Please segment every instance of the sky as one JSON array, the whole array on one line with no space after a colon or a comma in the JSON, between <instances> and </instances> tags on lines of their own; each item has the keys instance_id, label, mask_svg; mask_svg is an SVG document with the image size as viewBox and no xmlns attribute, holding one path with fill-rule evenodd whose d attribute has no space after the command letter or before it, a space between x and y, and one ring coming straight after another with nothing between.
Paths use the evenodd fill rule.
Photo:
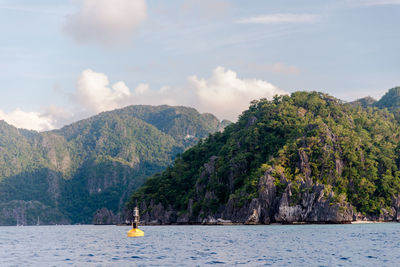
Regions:
<instances>
[{"instance_id":1,"label":"sky","mask_svg":"<svg viewBox=\"0 0 400 267\"><path fill-rule=\"evenodd\" d=\"M219 119L236 120L253 99L270 98L277 94L286 94L300 90L324 92L346 101L368 96L378 99L389 89L400 85L400 0L279 0L274 1L256 0L111 0L0 0L0 118L17 127L41 131L51 130L102 112L134 104L162 104L191 106L202 112L214 113Z\"/></svg>"}]
</instances>

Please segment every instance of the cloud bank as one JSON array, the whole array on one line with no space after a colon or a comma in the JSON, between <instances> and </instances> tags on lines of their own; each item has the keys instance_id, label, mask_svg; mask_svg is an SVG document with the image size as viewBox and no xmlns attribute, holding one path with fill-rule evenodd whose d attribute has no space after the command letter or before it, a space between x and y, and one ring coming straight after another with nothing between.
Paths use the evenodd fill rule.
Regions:
<instances>
[{"instance_id":1,"label":"cloud bank","mask_svg":"<svg viewBox=\"0 0 400 267\"><path fill-rule=\"evenodd\" d=\"M271 84L265 81L254 79L241 79L237 77L237 73L231 70L228 70L222 67L217 67L213 72L212 76L208 79L200 79L196 76L192 76L188 78L190 87L193 88L198 100L197 108L204 112L209 112L214 114L221 118L226 118L232 120L236 120L238 115L249 106L249 102L255 99L263 98L272 99L273 96L277 94L286 94L286 92Z\"/></svg>"},{"instance_id":2,"label":"cloud bank","mask_svg":"<svg viewBox=\"0 0 400 267\"><path fill-rule=\"evenodd\" d=\"M202 112L209 112L214 114L220 118L236 120L238 115L249 106L250 101L260 98L265 98L270 99L277 94L286 94L286 92L271 84L265 81L254 79L240 79L234 71L220 67L216 67L209 78L205 79L199 78L195 75L188 77L188 84L181 88L173 88L164 86L157 90L152 90L148 84L139 84L132 92L123 81L116 82L115 84L111 85L106 75L102 73L97 73L89 69L82 72L78 80L76 98L78 102L84 110L90 113L97 113L123 107L128 105L137 104L143 104L158 105L162 104L191 106L196 108Z\"/></svg>"},{"instance_id":3,"label":"cloud bank","mask_svg":"<svg viewBox=\"0 0 400 267\"><path fill-rule=\"evenodd\" d=\"M54 119L50 116L36 112L27 112L17 109L11 112L7 113L0 110L0 120L3 120L10 124L15 126L15 127L33 130L41 131L49 129L55 129L55 123Z\"/></svg>"},{"instance_id":4,"label":"cloud bank","mask_svg":"<svg viewBox=\"0 0 400 267\"><path fill-rule=\"evenodd\" d=\"M235 121L240 113L248 108L250 101L261 98L271 99L276 94L286 94L286 92L266 81L254 79L240 79L236 72L222 67L216 67L209 78L200 78L195 75L188 77L186 86L180 87L172 87L164 86L155 90L151 89L149 84L141 83L131 90L123 81L111 82L106 74L97 72L90 69L84 70L78 77L75 90L68 109L60 107L51 106L42 112L25 112L19 109L9 113L0 111L0 118L17 127L42 131L58 128L68 123L103 112L135 104L161 105L162 104L191 106L202 112L212 113L221 119L228 119Z\"/></svg>"},{"instance_id":5,"label":"cloud bank","mask_svg":"<svg viewBox=\"0 0 400 267\"><path fill-rule=\"evenodd\" d=\"M82 106L88 111L97 113L104 111L108 111L119 107L122 100L130 97L131 93L129 89L124 82L121 81L116 83L111 86L107 76L102 73L97 73L89 69L84 71L83 71L78 79L77 84L76 98L81 106Z\"/></svg>"},{"instance_id":6,"label":"cloud bank","mask_svg":"<svg viewBox=\"0 0 400 267\"><path fill-rule=\"evenodd\" d=\"M68 16L64 31L73 37L78 43L98 43L108 45L123 43L129 40L139 24L145 20L147 16L147 8L145 0L79 0L81 4L79 11L75 14Z\"/></svg>"}]
</instances>

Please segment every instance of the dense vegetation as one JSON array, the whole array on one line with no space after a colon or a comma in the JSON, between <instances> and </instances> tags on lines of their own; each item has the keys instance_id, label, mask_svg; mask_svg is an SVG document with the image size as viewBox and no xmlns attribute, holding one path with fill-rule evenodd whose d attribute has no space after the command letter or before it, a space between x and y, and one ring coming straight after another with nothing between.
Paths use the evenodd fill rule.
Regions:
<instances>
[{"instance_id":1,"label":"dense vegetation","mask_svg":"<svg viewBox=\"0 0 400 267\"><path fill-rule=\"evenodd\" d=\"M102 113L94 117L71 124L59 130L41 133L19 129L0 121L0 208L0 224L28 223L35 224L39 215L41 223L58 223L62 222L79 223L91 223L94 212L105 207L115 213L121 212L132 191L142 184L145 178L164 169L171 164L176 154L181 152L210 133L221 130L226 122L220 123L215 116L208 114L200 114L193 108L162 106L131 106L123 109Z\"/></svg>"},{"instance_id":2,"label":"dense vegetation","mask_svg":"<svg viewBox=\"0 0 400 267\"><path fill-rule=\"evenodd\" d=\"M400 108L400 87L396 87L391 89L380 99L380 100L374 103L371 103L372 106L375 106L379 108L386 108L392 111L394 111Z\"/></svg>"},{"instance_id":3,"label":"dense vegetation","mask_svg":"<svg viewBox=\"0 0 400 267\"><path fill-rule=\"evenodd\" d=\"M365 108L370 107L376 107L382 109L387 109L394 114L395 118L400 122L400 87L396 87L391 89L378 101L372 98L373 97L368 97L362 98L350 103L351 105L356 106L361 106Z\"/></svg>"},{"instance_id":4,"label":"dense vegetation","mask_svg":"<svg viewBox=\"0 0 400 267\"><path fill-rule=\"evenodd\" d=\"M377 108L382 103L388 104L385 96L377 103L368 99L362 105L343 103L339 100L322 93L312 92L297 92L289 96L277 96L272 100L263 99L252 102L250 108L241 115L238 122L227 126L224 132L217 132L177 157L172 167L149 178L142 187L132 196L130 204L132 207L136 201L155 204L160 203L175 210L180 214L186 213L189 206L195 214L206 216L215 212L227 203L229 199L237 199L240 206L258 196L258 183L260 178L267 169L272 169L278 191L284 188L279 177L283 175L291 181L291 190L295 204L302 200L295 197L300 191L300 182L309 176L315 184L323 184L333 192L336 201L349 203L359 212L366 214L379 214L383 208L390 209L393 198L400 193L399 151L400 137L400 125L391 111ZM391 90L388 94L400 95L398 88ZM390 100L400 99L390 96ZM375 107L368 106L368 102Z\"/></svg>"}]
</instances>

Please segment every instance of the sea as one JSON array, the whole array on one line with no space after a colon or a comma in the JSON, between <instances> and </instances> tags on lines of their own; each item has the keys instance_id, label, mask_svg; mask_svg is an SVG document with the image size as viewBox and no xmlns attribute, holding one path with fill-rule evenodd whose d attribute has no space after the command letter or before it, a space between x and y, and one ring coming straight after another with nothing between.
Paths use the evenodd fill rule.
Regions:
<instances>
[{"instance_id":1,"label":"sea","mask_svg":"<svg viewBox=\"0 0 400 267\"><path fill-rule=\"evenodd\" d=\"M30 226L0 227L0 266L214 266L376 266L400 266L400 223L376 223L370 224L322 225L269 225L247 226L243 225L225 226L144 226L140 227L145 233L144 237L131 238L126 235L130 227L124 226L105 226L83 225L59 226Z\"/></svg>"}]
</instances>

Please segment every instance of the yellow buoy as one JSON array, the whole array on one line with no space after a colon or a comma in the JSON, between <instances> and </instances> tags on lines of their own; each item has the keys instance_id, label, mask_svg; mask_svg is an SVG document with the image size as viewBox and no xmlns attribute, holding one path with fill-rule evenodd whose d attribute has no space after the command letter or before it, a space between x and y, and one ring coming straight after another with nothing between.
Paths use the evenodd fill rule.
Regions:
<instances>
[{"instance_id":1,"label":"yellow buoy","mask_svg":"<svg viewBox=\"0 0 400 267\"><path fill-rule=\"evenodd\" d=\"M144 232L138 228L139 222L139 210L136 206L134 209L133 215L134 219L132 223L132 228L131 230L127 232L127 236L130 237L137 237L144 236Z\"/></svg>"},{"instance_id":2,"label":"yellow buoy","mask_svg":"<svg viewBox=\"0 0 400 267\"><path fill-rule=\"evenodd\" d=\"M138 228L134 228L132 229L127 232L127 236L130 237L137 237L144 236L144 232Z\"/></svg>"}]
</instances>

